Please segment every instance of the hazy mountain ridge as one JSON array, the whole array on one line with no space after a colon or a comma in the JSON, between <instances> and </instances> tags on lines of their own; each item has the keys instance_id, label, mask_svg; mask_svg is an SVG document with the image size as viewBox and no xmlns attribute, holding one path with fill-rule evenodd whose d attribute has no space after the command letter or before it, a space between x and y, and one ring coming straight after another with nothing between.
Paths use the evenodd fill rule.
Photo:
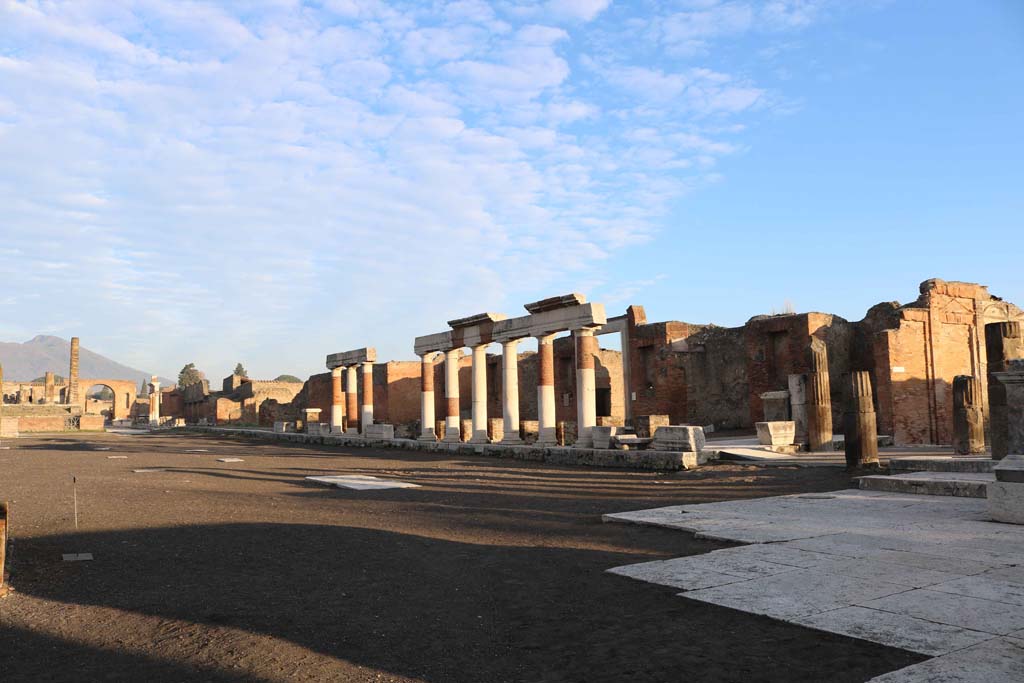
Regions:
<instances>
[{"instance_id":1,"label":"hazy mountain ridge","mask_svg":"<svg viewBox=\"0 0 1024 683\"><path fill-rule=\"evenodd\" d=\"M0 363L3 367L5 381L29 382L49 371L62 376L67 376L69 371L70 351L70 341L58 337L46 335L38 335L32 339L23 343L13 342L0 342ZM97 378L133 380L137 383L151 378L152 374L124 365L90 350L83 345L80 349L79 362L79 376L83 378ZM166 386L174 382L162 377L161 382Z\"/></svg>"}]
</instances>

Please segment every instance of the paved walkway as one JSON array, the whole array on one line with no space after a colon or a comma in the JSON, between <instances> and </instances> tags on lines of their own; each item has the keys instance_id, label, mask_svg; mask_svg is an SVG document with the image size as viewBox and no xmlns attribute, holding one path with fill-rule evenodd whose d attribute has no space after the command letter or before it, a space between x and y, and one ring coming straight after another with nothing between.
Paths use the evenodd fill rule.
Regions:
<instances>
[{"instance_id":1,"label":"paved walkway","mask_svg":"<svg viewBox=\"0 0 1024 683\"><path fill-rule=\"evenodd\" d=\"M927 681L1024 681L1024 526L987 522L987 502L982 499L847 490L824 494L804 494L743 501L677 506L605 515L603 520L675 528L703 537L751 544L695 556L623 566L608 571L640 580L680 588L682 596L929 655L936 658L874 679L888 683Z\"/></svg>"}]
</instances>

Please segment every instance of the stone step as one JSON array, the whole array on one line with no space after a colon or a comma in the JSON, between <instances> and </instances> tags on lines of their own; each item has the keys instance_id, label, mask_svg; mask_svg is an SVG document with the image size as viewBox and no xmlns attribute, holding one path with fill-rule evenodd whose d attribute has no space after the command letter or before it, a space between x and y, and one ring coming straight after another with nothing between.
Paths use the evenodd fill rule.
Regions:
<instances>
[{"instance_id":1,"label":"stone step","mask_svg":"<svg viewBox=\"0 0 1024 683\"><path fill-rule=\"evenodd\" d=\"M859 477L859 489L897 493L927 495L986 498L988 483L996 481L994 474L988 473L960 472L941 472L925 471L891 475L872 475Z\"/></svg>"},{"instance_id":2,"label":"stone step","mask_svg":"<svg viewBox=\"0 0 1024 683\"><path fill-rule=\"evenodd\" d=\"M964 457L960 458L948 457L908 456L889 459L890 471L894 474L925 471L938 472L991 473L997 462L987 457Z\"/></svg>"}]
</instances>

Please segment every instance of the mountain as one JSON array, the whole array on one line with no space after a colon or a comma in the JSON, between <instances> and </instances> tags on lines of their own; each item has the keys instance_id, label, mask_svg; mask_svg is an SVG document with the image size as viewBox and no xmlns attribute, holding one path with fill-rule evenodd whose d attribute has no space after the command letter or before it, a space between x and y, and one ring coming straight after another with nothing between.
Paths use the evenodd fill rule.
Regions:
<instances>
[{"instance_id":1,"label":"mountain","mask_svg":"<svg viewBox=\"0 0 1024 683\"><path fill-rule=\"evenodd\" d=\"M20 381L27 382L44 375L46 371L53 371L56 375L67 376L69 370L70 352L70 341L53 336L39 335L24 343L10 342L0 342L0 363L3 367L4 381ZM99 378L133 380L137 383L143 380L149 381L152 374L126 366L80 346L79 363L79 376L83 378ZM169 386L174 381L160 378L164 386Z\"/></svg>"}]
</instances>

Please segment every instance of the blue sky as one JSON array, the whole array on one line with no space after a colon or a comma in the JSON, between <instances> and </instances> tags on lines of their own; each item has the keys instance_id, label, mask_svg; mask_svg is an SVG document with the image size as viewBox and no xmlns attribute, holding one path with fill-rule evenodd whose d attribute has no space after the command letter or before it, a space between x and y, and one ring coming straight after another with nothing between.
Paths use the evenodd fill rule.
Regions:
<instances>
[{"instance_id":1,"label":"blue sky","mask_svg":"<svg viewBox=\"0 0 1024 683\"><path fill-rule=\"evenodd\" d=\"M610 2L606 0L390 3L355 0L0 2L0 337L17 342L39 333L82 336L83 344L120 361L169 376L190 360L216 378L242 359L255 377L318 372L327 353L373 344L382 358L411 359L413 336L444 330L446 320L488 309L518 315L527 301L575 290L619 313L630 303L644 304L650 318L736 325L791 302L797 310L824 310L857 320L879 300L911 301L926 277L980 281L1004 298L1024 304L1021 250L1024 174L1024 4L1016 2L834 2L827 0L748 2Z\"/></svg>"}]
</instances>

